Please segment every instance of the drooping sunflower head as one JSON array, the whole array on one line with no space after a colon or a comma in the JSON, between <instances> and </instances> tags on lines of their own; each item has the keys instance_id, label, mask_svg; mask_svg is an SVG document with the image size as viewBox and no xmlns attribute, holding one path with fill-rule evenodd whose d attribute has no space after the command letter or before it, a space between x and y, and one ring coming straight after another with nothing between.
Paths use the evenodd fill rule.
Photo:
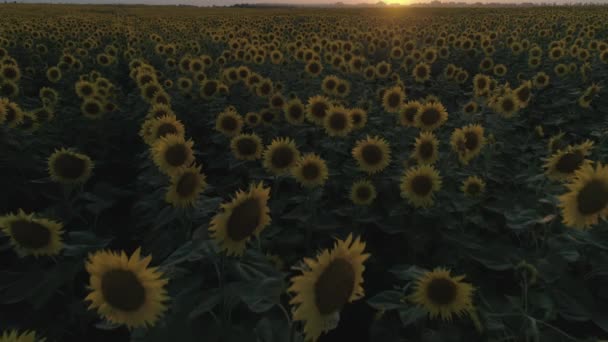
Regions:
<instances>
[{"instance_id":1,"label":"drooping sunflower head","mask_svg":"<svg viewBox=\"0 0 608 342\"><path fill-rule=\"evenodd\" d=\"M271 220L267 203L270 195L270 188L265 188L263 184L251 184L247 192L239 190L232 202L221 204L221 211L215 215L211 221L209 229L211 236L218 244L221 250L225 251L229 255L242 255L250 238L259 235L264 228L269 224Z\"/></svg>"},{"instance_id":2,"label":"drooping sunflower head","mask_svg":"<svg viewBox=\"0 0 608 342\"><path fill-rule=\"evenodd\" d=\"M400 188L402 197L406 198L408 202L416 207L428 207L432 206L434 202L433 197L434 193L440 190L442 183L439 173L433 166L427 165L419 165L408 168L403 175Z\"/></svg>"},{"instance_id":3,"label":"drooping sunflower head","mask_svg":"<svg viewBox=\"0 0 608 342\"><path fill-rule=\"evenodd\" d=\"M476 96L486 96L489 94L491 81L489 76L482 74L477 74L473 79L473 85L474 91Z\"/></svg>"},{"instance_id":4,"label":"drooping sunflower head","mask_svg":"<svg viewBox=\"0 0 608 342\"><path fill-rule=\"evenodd\" d=\"M304 187L311 187L322 186L326 181L329 175L326 163L321 157L315 154L310 153L303 155L293 168L292 172L297 181Z\"/></svg>"},{"instance_id":5,"label":"drooping sunflower head","mask_svg":"<svg viewBox=\"0 0 608 342\"><path fill-rule=\"evenodd\" d=\"M91 291L84 300L90 302L89 309L96 309L99 315L111 322L117 324L123 324L130 328L154 326L167 309L165 302L169 299L165 289L168 280L164 278L162 273L154 267L149 267L151 256L142 258L140 247L129 257L124 251L119 253L108 251L98 251L89 255L85 267L90 276L88 288Z\"/></svg>"},{"instance_id":6,"label":"drooping sunflower head","mask_svg":"<svg viewBox=\"0 0 608 342\"><path fill-rule=\"evenodd\" d=\"M595 168L590 164L586 164L576 171L575 175L567 186L568 192L559 197L561 211L564 224L569 227L580 229L586 229L594 225L598 224L600 218L605 221L608 214L608 167L597 162Z\"/></svg>"},{"instance_id":7,"label":"drooping sunflower head","mask_svg":"<svg viewBox=\"0 0 608 342\"><path fill-rule=\"evenodd\" d=\"M306 117L309 121L318 125L323 125L324 120L331 105L329 99L320 95L309 98L308 103L306 109Z\"/></svg>"},{"instance_id":8,"label":"drooping sunflower head","mask_svg":"<svg viewBox=\"0 0 608 342\"><path fill-rule=\"evenodd\" d=\"M189 167L194 162L193 143L191 140L186 141L184 137L171 134L160 138L151 146L152 159L159 169L162 172L168 175L172 175L181 169Z\"/></svg>"},{"instance_id":9,"label":"drooping sunflower head","mask_svg":"<svg viewBox=\"0 0 608 342\"><path fill-rule=\"evenodd\" d=\"M266 149L263 154L263 165L268 171L275 175L288 174L300 158L300 153L297 148L294 141L290 138L275 138L272 142Z\"/></svg>"},{"instance_id":10,"label":"drooping sunflower head","mask_svg":"<svg viewBox=\"0 0 608 342\"><path fill-rule=\"evenodd\" d=\"M435 163L438 159L439 155L439 141L436 137L432 132L421 132L418 138L416 138L414 150L411 157L415 158L418 164L426 164L431 165Z\"/></svg>"},{"instance_id":11,"label":"drooping sunflower head","mask_svg":"<svg viewBox=\"0 0 608 342\"><path fill-rule=\"evenodd\" d=\"M475 197L479 196L484 193L485 189L485 182L480 178L476 176L470 176L464 180L460 190L467 196Z\"/></svg>"},{"instance_id":12,"label":"drooping sunflower head","mask_svg":"<svg viewBox=\"0 0 608 342\"><path fill-rule=\"evenodd\" d=\"M352 202L357 205L369 205L373 202L377 195L376 187L369 181L365 180L355 181L351 187L349 194Z\"/></svg>"},{"instance_id":13,"label":"drooping sunflower head","mask_svg":"<svg viewBox=\"0 0 608 342\"><path fill-rule=\"evenodd\" d=\"M298 125L302 124L305 118L306 112L305 108L300 99L296 98L285 103L284 107L285 117L288 122L293 125Z\"/></svg>"},{"instance_id":14,"label":"drooping sunflower head","mask_svg":"<svg viewBox=\"0 0 608 342\"><path fill-rule=\"evenodd\" d=\"M187 168L181 169L171 176L171 179L169 187L165 197L165 201L171 204L175 207L189 207L195 204L199 196L204 190L207 184L205 175L201 173L201 167L193 165Z\"/></svg>"},{"instance_id":15,"label":"drooping sunflower head","mask_svg":"<svg viewBox=\"0 0 608 342\"><path fill-rule=\"evenodd\" d=\"M228 137L232 137L238 135L241 131L244 123L242 117L232 108L228 108L219 114L216 121L215 129L223 134Z\"/></svg>"},{"instance_id":16,"label":"drooping sunflower head","mask_svg":"<svg viewBox=\"0 0 608 342\"><path fill-rule=\"evenodd\" d=\"M422 106L419 101L408 101L401 109L399 112L399 122L402 126L407 127L414 127L416 123L416 116L418 112Z\"/></svg>"},{"instance_id":17,"label":"drooping sunflower head","mask_svg":"<svg viewBox=\"0 0 608 342\"><path fill-rule=\"evenodd\" d=\"M48 169L51 179L56 182L64 184L81 184L86 182L90 178L93 167L93 163L89 157L83 154L77 153L68 149L63 148L59 150L56 150L48 159Z\"/></svg>"},{"instance_id":18,"label":"drooping sunflower head","mask_svg":"<svg viewBox=\"0 0 608 342\"><path fill-rule=\"evenodd\" d=\"M327 114L324 119L323 125L326 132L329 136L343 137L347 135L352 131L353 125L349 113L347 109L341 106L337 106L331 105L327 111Z\"/></svg>"},{"instance_id":19,"label":"drooping sunflower head","mask_svg":"<svg viewBox=\"0 0 608 342\"><path fill-rule=\"evenodd\" d=\"M513 91L521 107L523 108L527 106L531 98L532 94L532 82L530 81L525 81L517 88Z\"/></svg>"},{"instance_id":20,"label":"drooping sunflower head","mask_svg":"<svg viewBox=\"0 0 608 342\"><path fill-rule=\"evenodd\" d=\"M240 134L232 138L230 145L233 154L237 159L242 160L256 160L261 158L263 149L262 140L258 135L253 133L249 134Z\"/></svg>"},{"instance_id":21,"label":"drooping sunflower head","mask_svg":"<svg viewBox=\"0 0 608 342\"><path fill-rule=\"evenodd\" d=\"M424 131L432 131L440 127L446 122L448 118L448 114L444 106L441 103L434 102L430 103L426 103L420 107L416 115L415 119L417 127Z\"/></svg>"},{"instance_id":22,"label":"drooping sunflower head","mask_svg":"<svg viewBox=\"0 0 608 342\"><path fill-rule=\"evenodd\" d=\"M385 111L389 113L397 113L402 107L406 97L405 93L401 87L394 87L387 89L384 93L382 97L382 104Z\"/></svg>"},{"instance_id":23,"label":"drooping sunflower head","mask_svg":"<svg viewBox=\"0 0 608 342\"><path fill-rule=\"evenodd\" d=\"M432 271L428 271L415 280L414 289L414 293L409 297L412 302L425 310L431 319L439 318L445 321L451 321L455 315L458 317L469 313L473 308L472 298L474 290L473 286L467 283L463 282L464 276L451 276L449 270L442 268L436 268Z\"/></svg>"},{"instance_id":24,"label":"drooping sunflower head","mask_svg":"<svg viewBox=\"0 0 608 342\"><path fill-rule=\"evenodd\" d=\"M185 133L185 129L183 124L173 115L167 115L162 117L154 119L150 119L150 126L146 128L149 129L149 135L145 135L143 136L147 144L152 145L159 139L172 134L184 137Z\"/></svg>"},{"instance_id":25,"label":"drooping sunflower head","mask_svg":"<svg viewBox=\"0 0 608 342\"><path fill-rule=\"evenodd\" d=\"M360 169L370 174L374 174L383 170L390 164L391 158L391 153L389 144L385 139L377 137L368 137L366 139L358 141L352 151L352 154L358 164Z\"/></svg>"},{"instance_id":26,"label":"drooping sunflower head","mask_svg":"<svg viewBox=\"0 0 608 342\"><path fill-rule=\"evenodd\" d=\"M295 306L293 313L294 320L304 322L304 331L307 341L316 341L321 334L337 327L336 316L346 304L358 300L364 296L363 282L364 262L369 258L369 254L364 253L365 245L360 239L350 235L344 240L337 240L332 250L323 250L313 259L304 259L302 274L291 278L292 285L287 291L295 294L289 303Z\"/></svg>"},{"instance_id":27,"label":"drooping sunflower head","mask_svg":"<svg viewBox=\"0 0 608 342\"><path fill-rule=\"evenodd\" d=\"M593 142L587 141L585 143L573 146L569 146L564 149L558 151L548 158L544 166L546 170L546 174L549 179L556 181L561 181L566 180L574 176L577 170L584 166L592 163L590 160L586 159L590 152L593 146Z\"/></svg>"},{"instance_id":28,"label":"drooping sunflower head","mask_svg":"<svg viewBox=\"0 0 608 342\"><path fill-rule=\"evenodd\" d=\"M366 111L360 108L352 108L350 111L350 118L353 126L353 130L358 130L364 128L367 122L368 116Z\"/></svg>"},{"instance_id":29,"label":"drooping sunflower head","mask_svg":"<svg viewBox=\"0 0 608 342\"><path fill-rule=\"evenodd\" d=\"M36 257L41 256L53 256L59 254L63 246L63 244L61 236L63 232L63 224L58 222L43 218L35 217L34 213L26 214L22 209L16 214L11 214L0 217L0 229L10 238L10 242L17 254L22 257L31 255Z\"/></svg>"}]
</instances>

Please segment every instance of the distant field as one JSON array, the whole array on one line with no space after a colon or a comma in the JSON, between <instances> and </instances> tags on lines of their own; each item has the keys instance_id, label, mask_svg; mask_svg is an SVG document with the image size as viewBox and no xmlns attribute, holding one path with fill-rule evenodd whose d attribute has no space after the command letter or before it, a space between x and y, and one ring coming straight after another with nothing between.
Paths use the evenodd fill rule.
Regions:
<instances>
[{"instance_id":1,"label":"distant field","mask_svg":"<svg viewBox=\"0 0 608 342\"><path fill-rule=\"evenodd\" d=\"M608 341L608 95L608 6L509 8L306 8L244 9L142 6L4 5L0 5L0 170L0 342L65 341L293 342L298 341L495 341Z\"/></svg>"}]
</instances>

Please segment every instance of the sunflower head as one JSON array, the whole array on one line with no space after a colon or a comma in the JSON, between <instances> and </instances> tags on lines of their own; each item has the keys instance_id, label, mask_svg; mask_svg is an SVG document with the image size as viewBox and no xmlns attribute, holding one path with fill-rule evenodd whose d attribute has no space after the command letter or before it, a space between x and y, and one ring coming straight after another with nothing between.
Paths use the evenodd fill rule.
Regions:
<instances>
[{"instance_id":1,"label":"sunflower head","mask_svg":"<svg viewBox=\"0 0 608 342\"><path fill-rule=\"evenodd\" d=\"M406 198L408 202L417 207L428 207L432 206L434 202L433 197L434 193L440 190L442 183L439 173L433 166L427 165L419 165L411 167L405 171L400 185L402 197Z\"/></svg>"},{"instance_id":2,"label":"sunflower head","mask_svg":"<svg viewBox=\"0 0 608 342\"><path fill-rule=\"evenodd\" d=\"M586 159L593 147L593 143L589 141L582 144L573 146L567 146L565 149L559 150L546 160L545 166L547 177L552 180L566 180L574 176L577 170L578 170L585 165L591 164L590 160Z\"/></svg>"},{"instance_id":3,"label":"sunflower head","mask_svg":"<svg viewBox=\"0 0 608 342\"><path fill-rule=\"evenodd\" d=\"M608 215L608 167L597 162L595 168L590 164L586 164L581 167L575 173L575 177L571 178L570 183L566 185L569 191L559 197L559 205L561 209L564 224L569 227L580 229L585 229L597 224L600 218L604 221Z\"/></svg>"},{"instance_id":4,"label":"sunflower head","mask_svg":"<svg viewBox=\"0 0 608 342\"><path fill-rule=\"evenodd\" d=\"M324 160L315 154L305 154L296 164L292 170L293 175L300 184L305 187L311 187L322 186L326 181L329 175L327 166Z\"/></svg>"},{"instance_id":5,"label":"sunflower head","mask_svg":"<svg viewBox=\"0 0 608 342\"><path fill-rule=\"evenodd\" d=\"M377 195L376 189L374 185L369 181L365 180L361 180L356 182L351 186L350 193L350 198L353 203L357 205L369 205L373 202Z\"/></svg>"},{"instance_id":6,"label":"sunflower head","mask_svg":"<svg viewBox=\"0 0 608 342\"><path fill-rule=\"evenodd\" d=\"M237 159L242 160L256 160L261 158L263 147L261 138L257 135L253 133L249 134L240 134L232 138L230 145L232 152Z\"/></svg>"},{"instance_id":7,"label":"sunflower head","mask_svg":"<svg viewBox=\"0 0 608 342\"><path fill-rule=\"evenodd\" d=\"M83 154L77 153L64 148L55 151L48 159L48 169L51 179L56 182L64 184L81 184L85 182L90 178L93 167L93 163L89 157Z\"/></svg>"},{"instance_id":8,"label":"sunflower head","mask_svg":"<svg viewBox=\"0 0 608 342\"><path fill-rule=\"evenodd\" d=\"M4 331L0 337L0 341L5 342L30 342L43 341L46 339L41 339L37 338L36 333L32 331L28 331L20 332L16 330L12 330L10 331Z\"/></svg>"},{"instance_id":9,"label":"sunflower head","mask_svg":"<svg viewBox=\"0 0 608 342\"><path fill-rule=\"evenodd\" d=\"M187 168L181 169L171 176L171 179L169 187L165 197L165 201L171 204L175 207L189 207L195 204L201 192L203 192L207 184L205 175L201 173L201 167L193 165Z\"/></svg>"},{"instance_id":10,"label":"sunflower head","mask_svg":"<svg viewBox=\"0 0 608 342\"><path fill-rule=\"evenodd\" d=\"M441 103L435 102L426 103L420 107L416 115L415 120L417 127L424 131L432 131L443 125L448 119L448 114L445 108Z\"/></svg>"},{"instance_id":11,"label":"sunflower head","mask_svg":"<svg viewBox=\"0 0 608 342\"><path fill-rule=\"evenodd\" d=\"M476 176L470 176L466 179L465 179L461 187L461 191L467 196L476 197L482 194L485 190L485 182L480 178Z\"/></svg>"},{"instance_id":12,"label":"sunflower head","mask_svg":"<svg viewBox=\"0 0 608 342\"><path fill-rule=\"evenodd\" d=\"M304 105L302 103L299 98L295 98L285 103L284 107L285 117L288 122L293 125L299 125L303 123L306 114Z\"/></svg>"},{"instance_id":13,"label":"sunflower head","mask_svg":"<svg viewBox=\"0 0 608 342\"><path fill-rule=\"evenodd\" d=\"M406 96L404 90L400 87L394 87L387 89L384 93L382 97L382 104L385 111L389 113L397 113L402 107Z\"/></svg>"},{"instance_id":14,"label":"sunflower head","mask_svg":"<svg viewBox=\"0 0 608 342\"><path fill-rule=\"evenodd\" d=\"M353 127L354 130L358 130L364 128L367 122L368 116L366 111L360 108L354 108L350 110L350 117Z\"/></svg>"},{"instance_id":15,"label":"sunflower head","mask_svg":"<svg viewBox=\"0 0 608 342\"><path fill-rule=\"evenodd\" d=\"M422 83L430 79L431 75L431 69L429 65L425 63L418 63L414 68L412 72L412 76L413 76L416 82Z\"/></svg>"},{"instance_id":16,"label":"sunflower head","mask_svg":"<svg viewBox=\"0 0 608 342\"><path fill-rule=\"evenodd\" d=\"M414 289L414 293L410 296L410 300L426 311L431 319L438 318L447 321L451 321L454 316L461 316L469 313L473 308L472 298L474 290L473 286L467 283L462 282L465 276L451 276L449 270L441 268L436 268L432 271L427 271L415 280Z\"/></svg>"},{"instance_id":17,"label":"sunflower head","mask_svg":"<svg viewBox=\"0 0 608 342\"><path fill-rule=\"evenodd\" d=\"M238 135L241 131L244 123L242 117L232 108L228 108L219 114L216 120L216 124L215 129L220 132L226 136L231 137Z\"/></svg>"},{"instance_id":18,"label":"sunflower head","mask_svg":"<svg viewBox=\"0 0 608 342\"><path fill-rule=\"evenodd\" d=\"M402 126L407 127L414 127L415 125L416 116L422 105L419 101L409 101L399 110L399 122Z\"/></svg>"},{"instance_id":19,"label":"sunflower head","mask_svg":"<svg viewBox=\"0 0 608 342\"><path fill-rule=\"evenodd\" d=\"M156 268L148 266L151 261L151 256L142 258L139 247L130 257L123 251L119 253L107 251L100 251L90 254L85 266L90 278L88 287L91 291L84 300L90 302L89 309L96 309L99 314L110 322L117 324L123 324L130 328L153 326L167 309L166 302L168 297L164 287L168 282Z\"/></svg>"},{"instance_id":20,"label":"sunflower head","mask_svg":"<svg viewBox=\"0 0 608 342\"><path fill-rule=\"evenodd\" d=\"M415 141L415 146L411 157L415 158L418 164L427 164L432 165L438 160L439 154L438 150L439 142L435 135L431 132L421 132L419 137Z\"/></svg>"},{"instance_id":21,"label":"sunflower head","mask_svg":"<svg viewBox=\"0 0 608 342\"><path fill-rule=\"evenodd\" d=\"M172 175L181 169L189 167L194 161L194 154L192 149L193 143L191 140L186 141L184 137L174 134L170 134L156 140L156 142L152 145L151 150L153 160L161 172L162 172L168 175Z\"/></svg>"},{"instance_id":22,"label":"sunflower head","mask_svg":"<svg viewBox=\"0 0 608 342\"><path fill-rule=\"evenodd\" d=\"M366 139L358 141L352 151L352 154L358 164L360 169L370 174L376 173L381 171L389 165L391 158L390 151L390 147L387 141L382 138L376 137L368 137Z\"/></svg>"},{"instance_id":23,"label":"sunflower head","mask_svg":"<svg viewBox=\"0 0 608 342\"><path fill-rule=\"evenodd\" d=\"M347 135L352 131L353 125L349 113L347 109L341 106L332 106L328 110L323 122L324 128L327 134L331 136L343 137Z\"/></svg>"},{"instance_id":24,"label":"sunflower head","mask_svg":"<svg viewBox=\"0 0 608 342\"><path fill-rule=\"evenodd\" d=\"M211 236L218 244L221 250L226 251L228 255L242 255L250 238L254 236L258 236L265 227L269 224L271 220L267 203L270 195L270 188L265 188L262 183L256 184L252 184L247 192L243 191L238 191L232 201L221 205L221 212L217 213L211 221L209 229Z\"/></svg>"},{"instance_id":25,"label":"sunflower head","mask_svg":"<svg viewBox=\"0 0 608 342\"><path fill-rule=\"evenodd\" d=\"M461 128L455 129L451 137L451 144L452 148L458 155L461 162L466 165L472 159L479 154L486 141L483 127L477 124L471 124Z\"/></svg>"},{"instance_id":26,"label":"sunflower head","mask_svg":"<svg viewBox=\"0 0 608 342\"><path fill-rule=\"evenodd\" d=\"M276 175L288 174L300 158L300 153L296 147L295 142L289 138L275 138L272 142L266 149L263 154L263 165L267 170Z\"/></svg>"},{"instance_id":27,"label":"sunflower head","mask_svg":"<svg viewBox=\"0 0 608 342\"><path fill-rule=\"evenodd\" d=\"M306 117L309 121L318 125L323 125L325 117L326 117L331 105L329 99L323 96L317 95L309 98L308 103L306 109Z\"/></svg>"},{"instance_id":28,"label":"sunflower head","mask_svg":"<svg viewBox=\"0 0 608 342\"><path fill-rule=\"evenodd\" d=\"M11 244L20 257L31 255L36 257L41 256L51 256L59 254L63 246L61 236L63 232L63 226L61 223L46 219L37 217L32 213L28 215L22 209L16 214L11 214L0 217L0 228L10 239Z\"/></svg>"}]
</instances>

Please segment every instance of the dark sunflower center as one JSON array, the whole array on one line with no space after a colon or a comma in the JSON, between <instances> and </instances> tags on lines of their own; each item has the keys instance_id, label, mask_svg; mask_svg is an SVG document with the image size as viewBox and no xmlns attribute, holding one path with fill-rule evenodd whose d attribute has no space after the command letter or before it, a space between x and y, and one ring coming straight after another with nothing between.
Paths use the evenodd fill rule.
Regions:
<instances>
[{"instance_id":1,"label":"dark sunflower center","mask_svg":"<svg viewBox=\"0 0 608 342\"><path fill-rule=\"evenodd\" d=\"M316 102L318 103L314 103L311 109L311 111L314 117L322 119L326 116L326 112L328 108L327 104L326 104L322 102Z\"/></svg>"},{"instance_id":2,"label":"dark sunflower center","mask_svg":"<svg viewBox=\"0 0 608 342\"><path fill-rule=\"evenodd\" d=\"M228 237L232 240L239 241L246 239L255 231L261 219L261 210L260 205L257 200L253 198L249 198L234 208L227 222L226 227Z\"/></svg>"},{"instance_id":3,"label":"dark sunflower center","mask_svg":"<svg viewBox=\"0 0 608 342\"><path fill-rule=\"evenodd\" d=\"M477 80L477 87L480 89L485 89L487 85L486 79L482 78L481 78Z\"/></svg>"},{"instance_id":4,"label":"dark sunflower center","mask_svg":"<svg viewBox=\"0 0 608 342\"><path fill-rule=\"evenodd\" d=\"M408 122L413 122L418 111L418 108L416 107L410 107L406 109L404 113L406 118Z\"/></svg>"},{"instance_id":5,"label":"dark sunflower center","mask_svg":"<svg viewBox=\"0 0 608 342\"><path fill-rule=\"evenodd\" d=\"M419 154L422 158L423 160L427 160L433 157L434 153L434 147L433 143L429 141L424 141L426 142L422 142L419 146Z\"/></svg>"},{"instance_id":6,"label":"dark sunflower center","mask_svg":"<svg viewBox=\"0 0 608 342\"><path fill-rule=\"evenodd\" d=\"M452 280L443 278L432 279L428 285L427 290L428 299L432 302L437 305L448 305L453 302L456 298L458 289L456 284Z\"/></svg>"},{"instance_id":7,"label":"dark sunflower center","mask_svg":"<svg viewBox=\"0 0 608 342\"><path fill-rule=\"evenodd\" d=\"M465 147L469 150L474 150L478 147L479 143L479 137L473 132L466 132L465 135Z\"/></svg>"},{"instance_id":8,"label":"dark sunflower center","mask_svg":"<svg viewBox=\"0 0 608 342\"><path fill-rule=\"evenodd\" d=\"M530 96L530 90L528 87L524 87L518 90L520 91L517 92L517 96L519 100L523 102L527 102L529 100Z\"/></svg>"},{"instance_id":9,"label":"dark sunflower center","mask_svg":"<svg viewBox=\"0 0 608 342\"><path fill-rule=\"evenodd\" d=\"M429 126L436 124L439 120L440 118L440 113L437 109L433 108L430 108L423 111L420 118L423 124Z\"/></svg>"},{"instance_id":10,"label":"dark sunflower center","mask_svg":"<svg viewBox=\"0 0 608 342\"><path fill-rule=\"evenodd\" d=\"M361 123L363 119L362 120L362 115L358 113L353 113L351 116L351 117L353 124L357 125Z\"/></svg>"},{"instance_id":11,"label":"dark sunflower center","mask_svg":"<svg viewBox=\"0 0 608 342\"><path fill-rule=\"evenodd\" d=\"M303 113L303 109L299 106L295 105L297 106L294 106L290 107L289 112L290 117L297 119L301 118Z\"/></svg>"},{"instance_id":12,"label":"dark sunflower center","mask_svg":"<svg viewBox=\"0 0 608 342\"><path fill-rule=\"evenodd\" d=\"M174 167L180 166L184 164L188 157L187 149L185 145L181 144L177 144L172 146L171 146L166 150L165 154L165 158L168 164Z\"/></svg>"},{"instance_id":13,"label":"dark sunflower center","mask_svg":"<svg viewBox=\"0 0 608 342\"><path fill-rule=\"evenodd\" d=\"M423 78L427 76L427 72L426 68L422 67L418 67L416 70L416 73L418 77Z\"/></svg>"},{"instance_id":14,"label":"dark sunflower center","mask_svg":"<svg viewBox=\"0 0 608 342\"><path fill-rule=\"evenodd\" d=\"M123 311L131 312L136 311L142 307L145 302L146 291L141 282L132 271L118 269L114 269L103 274L101 281L101 290L104 300L113 307Z\"/></svg>"},{"instance_id":15,"label":"dark sunflower center","mask_svg":"<svg viewBox=\"0 0 608 342\"><path fill-rule=\"evenodd\" d=\"M366 164L375 165L380 163L383 159L383 152L381 148L379 146L375 145L367 145L362 148L361 152L362 158L365 162Z\"/></svg>"},{"instance_id":16,"label":"dark sunflower center","mask_svg":"<svg viewBox=\"0 0 608 342\"><path fill-rule=\"evenodd\" d=\"M481 191L481 187L478 183L474 182L475 183L470 183L467 185L466 192L473 195L477 194Z\"/></svg>"},{"instance_id":17,"label":"dark sunflower center","mask_svg":"<svg viewBox=\"0 0 608 342\"><path fill-rule=\"evenodd\" d=\"M333 90L336 86L336 82L332 80L330 80L326 82L326 86L329 90Z\"/></svg>"},{"instance_id":18,"label":"dark sunflower center","mask_svg":"<svg viewBox=\"0 0 608 342\"><path fill-rule=\"evenodd\" d=\"M12 236L20 246L29 249L37 249L45 247L49 244L51 237L51 233L47 228L40 224L35 222L24 220L19 220L11 224L10 230Z\"/></svg>"},{"instance_id":19,"label":"dark sunflower center","mask_svg":"<svg viewBox=\"0 0 608 342\"><path fill-rule=\"evenodd\" d=\"M509 98L506 98L505 100L504 98L501 104L504 111L509 112L515 109L515 104L513 100Z\"/></svg>"},{"instance_id":20,"label":"dark sunflower center","mask_svg":"<svg viewBox=\"0 0 608 342\"><path fill-rule=\"evenodd\" d=\"M295 156L293 151L289 147L283 146L276 149L272 155L271 162L273 166L279 169L284 169L291 165L294 160Z\"/></svg>"},{"instance_id":21,"label":"dark sunflower center","mask_svg":"<svg viewBox=\"0 0 608 342\"><path fill-rule=\"evenodd\" d=\"M177 129L173 124L169 123L163 123L158 127L157 134L157 138L163 137L169 134L176 134L178 133Z\"/></svg>"},{"instance_id":22,"label":"dark sunflower center","mask_svg":"<svg viewBox=\"0 0 608 342\"><path fill-rule=\"evenodd\" d=\"M413 192L417 195L422 196L429 194L432 189L432 181L428 176L422 175L418 175L413 178L411 183Z\"/></svg>"},{"instance_id":23,"label":"dark sunflower center","mask_svg":"<svg viewBox=\"0 0 608 342\"><path fill-rule=\"evenodd\" d=\"M152 98L157 91L159 91L159 88L154 85L153 85L146 88L146 97L148 98Z\"/></svg>"},{"instance_id":24,"label":"dark sunflower center","mask_svg":"<svg viewBox=\"0 0 608 342\"><path fill-rule=\"evenodd\" d=\"M262 119L266 122L270 122L274 120L274 115L273 113L269 111L266 111L262 113Z\"/></svg>"},{"instance_id":25,"label":"dark sunflower center","mask_svg":"<svg viewBox=\"0 0 608 342\"><path fill-rule=\"evenodd\" d=\"M176 186L176 193L182 197L188 197L194 193L199 183L199 176L193 173L189 172L182 175L178 182Z\"/></svg>"},{"instance_id":26,"label":"dark sunflower center","mask_svg":"<svg viewBox=\"0 0 608 342\"><path fill-rule=\"evenodd\" d=\"M3 71L4 77L8 79L11 79L16 78L17 74L16 70L12 68L5 68Z\"/></svg>"},{"instance_id":27,"label":"dark sunflower center","mask_svg":"<svg viewBox=\"0 0 608 342\"><path fill-rule=\"evenodd\" d=\"M85 109L86 113L94 115L98 114L101 110L100 106L95 102L89 102L85 105Z\"/></svg>"},{"instance_id":28,"label":"dark sunflower center","mask_svg":"<svg viewBox=\"0 0 608 342\"><path fill-rule=\"evenodd\" d=\"M336 89L338 93L345 93L347 89L346 85L342 84L339 84Z\"/></svg>"},{"instance_id":29,"label":"dark sunflower center","mask_svg":"<svg viewBox=\"0 0 608 342\"><path fill-rule=\"evenodd\" d=\"M260 90L261 90L262 93L265 94L269 93L271 90L270 85L266 83L262 85Z\"/></svg>"},{"instance_id":30,"label":"dark sunflower center","mask_svg":"<svg viewBox=\"0 0 608 342\"><path fill-rule=\"evenodd\" d=\"M582 164L584 160L584 155L579 150L574 152L570 152L563 155L558 161L555 167L559 172L563 173L570 174L576 171Z\"/></svg>"},{"instance_id":31,"label":"dark sunflower center","mask_svg":"<svg viewBox=\"0 0 608 342\"><path fill-rule=\"evenodd\" d=\"M319 72L319 68L320 69L318 64L316 63L311 63L309 66L309 70L311 73L315 73Z\"/></svg>"},{"instance_id":32,"label":"dark sunflower center","mask_svg":"<svg viewBox=\"0 0 608 342\"><path fill-rule=\"evenodd\" d=\"M579 212L585 215L589 215L597 213L605 209L608 204L608 186L603 182L599 180L592 180L580 190L577 196L577 204Z\"/></svg>"},{"instance_id":33,"label":"dark sunflower center","mask_svg":"<svg viewBox=\"0 0 608 342\"><path fill-rule=\"evenodd\" d=\"M320 170L319 166L315 163L306 163L302 168L302 173L303 177L307 180L314 180L318 178L320 174Z\"/></svg>"},{"instance_id":34,"label":"dark sunflower center","mask_svg":"<svg viewBox=\"0 0 608 342\"><path fill-rule=\"evenodd\" d=\"M387 104L392 108L398 107L401 101L401 96L397 93L390 93L388 96L387 100Z\"/></svg>"},{"instance_id":35,"label":"dark sunflower center","mask_svg":"<svg viewBox=\"0 0 608 342\"><path fill-rule=\"evenodd\" d=\"M342 113L334 113L330 118L329 122L329 126L334 130L340 131L344 130L347 126L347 116Z\"/></svg>"},{"instance_id":36,"label":"dark sunflower center","mask_svg":"<svg viewBox=\"0 0 608 342\"><path fill-rule=\"evenodd\" d=\"M210 96L214 94L216 92L217 88L217 84L214 82L207 82L204 86L203 91L205 95Z\"/></svg>"},{"instance_id":37,"label":"dark sunflower center","mask_svg":"<svg viewBox=\"0 0 608 342\"><path fill-rule=\"evenodd\" d=\"M372 192L370 188L366 186L360 186L362 187L358 187L355 192L356 197L363 201L364 201L370 198L372 194Z\"/></svg>"},{"instance_id":38,"label":"dark sunflower center","mask_svg":"<svg viewBox=\"0 0 608 342\"><path fill-rule=\"evenodd\" d=\"M331 262L321 274L317 280L314 287L315 295L315 302L318 309L321 314L326 315L340 310L349 300L353 292L355 285L355 272L351 264L344 259L338 258Z\"/></svg>"},{"instance_id":39,"label":"dark sunflower center","mask_svg":"<svg viewBox=\"0 0 608 342\"><path fill-rule=\"evenodd\" d=\"M227 116L223 118L221 124L222 128L227 131L232 131L236 130L238 125L237 121L234 117L228 116Z\"/></svg>"},{"instance_id":40,"label":"dark sunflower center","mask_svg":"<svg viewBox=\"0 0 608 342\"><path fill-rule=\"evenodd\" d=\"M70 179L76 179L84 174L86 166L86 162L82 159L78 157L68 154L60 154L55 160L53 166L54 172L56 172L59 176Z\"/></svg>"},{"instance_id":41,"label":"dark sunflower center","mask_svg":"<svg viewBox=\"0 0 608 342\"><path fill-rule=\"evenodd\" d=\"M249 138L245 138L243 139L239 139L236 144L237 149L240 154L247 156L253 155L257 152L258 146L254 140Z\"/></svg>"},{"instance_id":42,"label":"dark sunflower center","mask_svg":"<svg viewBox=\"0 0 608 342\"><path fill-rule=\"evenodd\" d=\"M282 98L278 96L277 97L273 97L272 101L272 105L275 107L279 107L283 106L284 103L283 98Z\"/></svg>"}]
</instances>

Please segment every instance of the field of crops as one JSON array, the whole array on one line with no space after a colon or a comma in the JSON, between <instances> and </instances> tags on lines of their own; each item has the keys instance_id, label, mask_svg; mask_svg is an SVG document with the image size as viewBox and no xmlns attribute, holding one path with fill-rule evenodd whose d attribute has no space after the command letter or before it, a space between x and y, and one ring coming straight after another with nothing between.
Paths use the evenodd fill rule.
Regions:
<instances>
[{"instance_id":1,"label":"field of crops","mask_svg":"<svg viewBox=\"0 0 608 342\"><path fill-rule=\"evenodd\" d=\"M434 9L204 9L185 7L0 5L0 342L67 341L250 342L355 341L506 341L519 342L600 341L608 337L608 98L608 7L574 7Z\"/></svg>"}]
</instances>

